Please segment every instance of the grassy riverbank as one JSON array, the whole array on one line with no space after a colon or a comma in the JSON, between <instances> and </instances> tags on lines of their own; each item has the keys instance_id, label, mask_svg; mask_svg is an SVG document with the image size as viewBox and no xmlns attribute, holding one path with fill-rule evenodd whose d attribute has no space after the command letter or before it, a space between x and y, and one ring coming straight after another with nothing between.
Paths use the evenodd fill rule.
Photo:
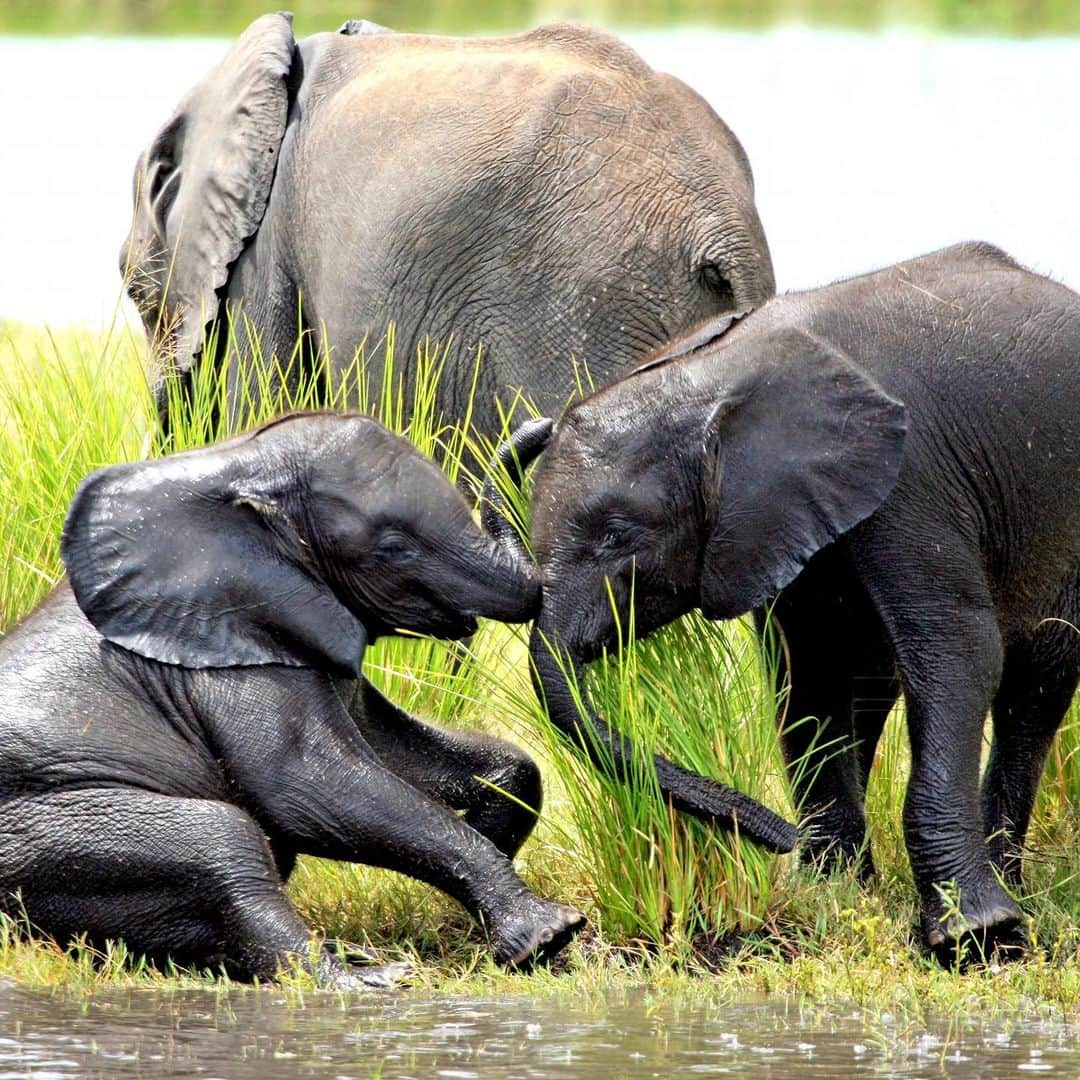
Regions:
<instances>
[{"instance_id":1,"label":"grassy riverbank","mask_svg":"<svg viewBox=\"0 0 1080 1080\"><path fill-rule=\"evenodd\" d=\"M556 972L511 977L492 969L474 925L451 901L409 879L360 867L302 859L290 887L299 906L320 932L415 960L419 988L464 995L515 992L554 994L593 993L647 980L657 989L690 997L762 991L807 994L916 1019L925 1012L992 1015L1044 1006L1067 1013L1080 1008L1080 855L1075 839L1080 821L1080 708L1075 705L1052 753L1033 824L1025 903L1036 947L1027 961L960 976L940 969L911 945L916 908L899 825L908 762L900 716L892 717L871 778L868 812L878 876L865 890L845 875L824 882L800 870L791 856L778 858L671 813L659 800L605 785L548 726L529 687L523 633L488 623L468 648L423 640L383 640L367 654L366 671L401 705L438 723L486 729L527 746L543 766L547 796L543 817L519 864L538 892L578 904L590 918L590 930L567 951ZM126 330L111 337L0 327L0 520L0 631L18 621L59 578L58 538L65 508L78 480L94 467L155 452L151 435L154 408L143 374L142 339ZM768 663L743 623L718 626L693 617L673 626L594 671L593 693L616 726L685 763L730 782L794 817L774 734L777 703L769 688ZM148 971L118 949L103 961L21 938L8 927L0 931L0 974L30 985L88 989L104 984L213 985L212 976ZM420 390L410 398L391 375L364 394L356 378L341 386L331 404L367 408L400 430L409 400L414 418L406 434L456 476L489 455L438 424L431 393L441 362L437 351L428 356ZM223 385L207 379L173 437L175 449L224 435L224 423L212 420ZM302 387L284 407L318 405L315 384ZM296 975L295 993L310 985Z\"/></svg>"},{"instance_id":2,"label":"grassy riverbank","mask_svg":"<svg viewBox=\"0 0 1080 1080\"><path fill-rule=\"evenodd\" d=\"M760 30L783 23L868 31L896 25L950 33L1020 35L1080 33L1080 11L1071 0L1042 0L1038 4L1016 0L973 3L968 0L870 0L855 5L848 0L619 0L484 0L467 4L454 0L369 0L356 8L326 0L312 0L295 6L299 33L333 30L347 18L363 17L398 30L455 33L514 30L559 18L627 28L668 27L678 24ZM43 5L24 0L11 0L0 14L0 32L71 35L77 33L235 35L256 17L271 9L261 0L245 0L229 5L203 0L164 4L119 0L92 0L75 5Z\"/></svg>"}]
</instances>

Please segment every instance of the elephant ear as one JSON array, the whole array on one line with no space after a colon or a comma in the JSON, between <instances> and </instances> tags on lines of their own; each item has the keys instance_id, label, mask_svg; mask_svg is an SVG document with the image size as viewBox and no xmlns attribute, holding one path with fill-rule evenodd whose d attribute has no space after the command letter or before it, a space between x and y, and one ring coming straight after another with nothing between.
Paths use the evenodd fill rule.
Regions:
<instances>
[{"instance_id":1,"label":"elephant ear","mask_svg":"<svg viewBox=\"0 0 1080 1080\"><path fill-rule=\"evenodd\" d=\"M872 514L888 495L898 476L906 431L905 409L837 350L804 332L787 330L751 342L750 360L739 346L727 384L706 426L705 500L709 533L704 548L700 604L708 618L729 618L756 607L792 581L814 553Z\"/></svg>"},{"instance_id":2,"label":"elephant ear","mask_svg":"<svg viewBox=\"0 0 1080 1080\"><path fill-rule=\"evenodd\" d=\"M365 36L392 33L389 28L365 19L347 19L337 31L338 34L349 36Z\"/></svg>"},{"instance_id":3,"label":"elephant ear","mask_svg":"<svg viewBox=\"0 0 1080 1080\"><path fill-rule=\"evenodd\" d=\"M148 462L113 466L90 475L79 487L66 518L61 550L76 600L90 621L105 638L144 657L190 668L275 664L310 667L356 678L366 642L366 631L319 575L301 531L254 463L255 455L249 437L217 447Z\"/></svg>"},{"instance_id":4,"label":"elephant ear","mask_svg":"<svg viewBox=\"0 0 1080 1080\"><path fill-rule=\"evenodd\" d=\"M134 212L130 233L120 252L120 269L156 348L171 356L179 368L186 369L202 349L204 330L217 316L220 289L226 284L230 267L260 225L268 201L289 107L287 84L294 48L290 14L279 13L262 16L249 26L221 62L181 100L179 107L138 160L134 181Z\"/></svg>"}]
</instances>

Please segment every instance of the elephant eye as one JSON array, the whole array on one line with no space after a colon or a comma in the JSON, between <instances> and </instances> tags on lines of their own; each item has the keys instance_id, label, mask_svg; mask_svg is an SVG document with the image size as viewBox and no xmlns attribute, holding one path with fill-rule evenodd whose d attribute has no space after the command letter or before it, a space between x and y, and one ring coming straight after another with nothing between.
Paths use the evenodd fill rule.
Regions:
<instances>
[{"instance_id":1,"label":"elephant eye","mask_svg":"<svg viewBox=\"0 0 1080 1080\"><path fill-rule=\"evenodd\" d=\"M419 554L412 538L397 529L389 529L382 534L376 545L376 551L381 556L399 563L405 563L413 561Z\"/></svg>"},{"instance_id":2,"label":"elephant eye","mask_svg":"<svg viewBox=\"0 0 1080 1080\"><path fill-rule=\"evenodd\" d=\"M630 537L631 531L629 523L620 519L609 519L605 524L600 540L600 548L604 550L612 550L624 545Z\"/></svg>"}]
</instances>

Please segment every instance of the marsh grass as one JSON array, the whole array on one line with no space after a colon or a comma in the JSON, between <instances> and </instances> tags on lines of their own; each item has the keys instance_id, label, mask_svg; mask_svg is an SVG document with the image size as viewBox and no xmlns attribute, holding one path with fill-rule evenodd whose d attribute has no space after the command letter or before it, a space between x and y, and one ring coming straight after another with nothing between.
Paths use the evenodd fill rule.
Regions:
<instances>
[{"instance_id":1,"label":"marsh grass","mask_svg":"<svg viewBox=\"0 0 1080 1080\"><path fill-rule=\"evenodd\" d=\"M901 708L889 720L869 782L868 818L879 876L865 889L844 873L825 881L799 869L793 857L770 857L748 844L672 813L657 796L648 755L654 750L751 793L782 813L794 815L776 742L770 660L744 622L714 625L694 616L629 647L597 664L588 675L588 690L606 717L642 749L635 790L604 780L546 720L530 687L524 631L485 623L469 645L401 638L382 640L367 653L364 671L400 705L437 723L483 729L526 745L541 763L545 779L545 811L519 862L526 879L541 893L580 905L590 918L591 930L567 951L568 977L538 972L526 984L529 994L597 994L646 978L655 988L689 998L766 991L846 1000L915 1019L927 1013L998 1015L1041 1002L1063 1013L1080 1008L1080 854L1077 843L1080 781L1080 711L1075 704L1054 748L1039 797L1027 877L1035 949L1028 961L962 976L940 970L911 945L916 906L899 823L908 759ZM107 336L0 327L0 628L8 628L39 601L62 574L57 544L67 504L81 476L102 465L200 445L256 424L272 412L323 407L371 412L441 462L454 479L475 489L492 446L441 423L435 390L449 353L431 345L417 358L421 377L409 383L395 370L393 334L361 351L338 377L306 341L279 370L257 356L257 372L197 370L189 405L173 397L172 428L165 442L155 435L156 405L145 378L142 338L126 330ZM466 994L507 993L512 978L492 968L476 928L455 903L413 880L364 867L301 858L289 887L303 913L325 934L416 960L420 988ZM211 974L154 970L116 946L104 955L30 938L5 922L0 927L0 971L28 984L86 990L101 985L226 986ZM231 412L225 406L229 378L256 389ZM371 381L366 357L378 358L382 376ZM289 984L299 993L311 985L295 975Z\"/></svg>"}]
</instances>

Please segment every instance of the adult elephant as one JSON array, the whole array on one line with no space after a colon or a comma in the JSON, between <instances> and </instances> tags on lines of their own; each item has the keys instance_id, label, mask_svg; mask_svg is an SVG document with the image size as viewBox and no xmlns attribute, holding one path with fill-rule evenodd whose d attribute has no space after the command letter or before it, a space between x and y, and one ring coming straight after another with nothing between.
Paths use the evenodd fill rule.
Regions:
<instances>
[{"instance_id":1,"label":"adult elephant","mask_svg":"<svg viewBox=\"0 0 1080 1080\"><path fill-rule=\"evenodd\" d=\"M586 364L593 379L605 381L684 328L724 311L757 305L775 291L770 255L755 207L750 166L735 136L702 99L673 77L653 72L633 51L607 34L583 27L552 25L509 38L465 39L399 34L357 21L295 43L289 14L277 12L254 21L219 65L191 89L139 159L135 173L133 222L120 259L127 286L166 368L185 377L202 356L205 333L241 304L245 318L232 319L242 353L287 361L305 329L308 355L324 346L340 369L364 340L374 341L396 324L396 361L411 373L424 336L454 344L440 383L438 403L449 420L463 418L472 387L477 347L486 350L473 418L481 432L499 429L496 397L523 390L544 410L560 409L574 388L572 357ZM244 389L233 380L232 401Z\"/></svg>"},{"instance_id":2,"label":"adult elephant","mask_svg":"<svg viewBox=\"0 0 1080 1080\"><path fill-rule=\"evenodd\" d=\"M532 510L532 541L545 578L543 603L530 648L553 722L574 733L583 718L565 677L618 641L614 611L644 634L697 607L712 619L733 617L769 601L786 641L790 692L782 740L808 824L804 854L810 861L865 860L864 786L883 724L901 689L905 697L913 767L903 813L906 843L920 900L923 940L946 960L963 945L1017 944L1022 913L999 879L1019 888L1022 848L1046 754L1080 678L1080 419L1080 296L982 244L958 246L819 290L776 298L742 321L720 320L682 339L565 414L537 471ZM677 806L704 817L716 814L699 778L659 759L659 785ZM521 462L536 456L550 434L550 423L534 422L515 439ZM980 790L980 761L985 716L993 711L994 745ZM616 764L627 752L621 738L592 717Z\"/></svg>"}]
</instances>

